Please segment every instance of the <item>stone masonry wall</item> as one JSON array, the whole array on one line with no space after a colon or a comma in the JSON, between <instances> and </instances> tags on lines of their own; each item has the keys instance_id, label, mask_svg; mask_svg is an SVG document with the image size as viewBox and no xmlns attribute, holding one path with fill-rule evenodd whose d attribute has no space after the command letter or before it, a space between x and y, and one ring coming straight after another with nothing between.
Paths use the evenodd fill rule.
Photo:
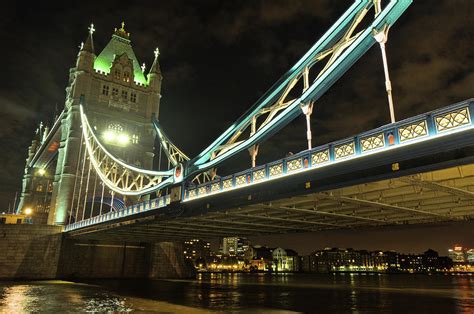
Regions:
<instances>
[{"instance_id":1,"label":"stone masonry wall","mask_svg":"<svg viewBox=\"0 0 474 314\"><path fill-rule=\"evenodd\" d=\"M109 242L93 240L76 240L70 239L63 233L60 226L24 224L1 224L0 229L0 279L26 279L30 280L41 279L70 279L93 278L148 278L152 279L167 278L190 278L195 276L193 266L187 264L184 258L181 243L173 242L162 242L150 244L139 243Z\"/></svg>"},{"instance_id":2,"label":"stone masonry wall","mask_svg":"<svg viewBox=\"0 0 474 314\"><path fill-rule=\"evenodd\" d=\"M149 249L148 245L137 243L119 243L90 240L80 240L64 239L61 251L60 265L58 273L58 278L63 279L86 278L146 278L148 274L149 256Z\"/></svg>"},{"instance_id":3,"label":"stone masonry wall","mask_svg":"<svg viewBox=\"0 0 474 314\"><path fill-rule=\"evenodd\" d=\"M60 252L62 232L60 226L37 225L27 224L0 225L0 279L51 279L56 277Z\"/></svg>"},{"instance_id":4,"label":"stone masonry wall","mask_svg":"<svg viewBox=\"0 0 474 314\"><path fill-rule=\"evenodd\" d=\"M191 278L195 277L194 268L186 263L184 259L182 244L177 242L160 242L152 244L151 248L151 255L149 271L149 279L172 278Z\"/></svg>"}]
</instances>

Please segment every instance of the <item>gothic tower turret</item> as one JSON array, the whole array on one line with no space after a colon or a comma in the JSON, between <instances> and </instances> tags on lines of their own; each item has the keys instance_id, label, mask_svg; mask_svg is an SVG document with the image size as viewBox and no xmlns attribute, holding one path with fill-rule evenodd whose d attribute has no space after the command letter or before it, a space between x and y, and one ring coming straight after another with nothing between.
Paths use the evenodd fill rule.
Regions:
<instances>
[{"instance_id":1,"label":"gothic tower turret","mask_svg":"<svg viewBox=\"0 0 474 314\"><path fill-rule=\"evenodd\" d=\"M89 33L85 43L81 43L81 44L76 63L76 69L88 72L92 72L95 58L94 46L93 41L93 32L95 31L94 24L91 24L89 28Z\"/></svg>"},{"instance_id":2,"label":"gothic tower turret","mask_svg":"<svg viewBox=\"0 0 474 314\"><path fill-rule=\"evenodd\" d=\"M162 76L160 67L158 59L160 53L158 48L156 48L154 52L155 57L154 60L147 77L149 86L155 93L155 97L159 97L157 98L152 100L152 104L157 104L150 109L152 109L152 113L156 114L158 116L159 105L161 96L161 88Z\"/></svg>"},{"instance_id":3,"label":"gothic tower turret","mask_svg":"<svg viewBox=\"0 0 474 314\"><path fill-rule=\"evenodd\" d=\"M78 180L76 178L83 176L82 169L89 167L77 167L87 159L81 151L81 130L79 109L81 105L102 144L114 155L129 164L148 169L152 169L154 153L154 135L151 120L153 112L158 116L161 94L161 83L162 79L157 52L147 80L143 69L140 65L131 45L130 35L122 22L121 28L115 29L108 44L96 55L93 39L94 25L90 25L87 40L82 44L74 67L70 69L69 83L66 89L65 114L61 123L61 140L59 145L50 214L47 221L51 224L66 224L69 219L76 219L71 213L77 211L77 207L86 207L86 203L94 202L93 195L94 188L89 187L89 196L82 196L81 200L77 201ZM92 170L91 181L95 175Z\"/></svg>"}]
</instances>

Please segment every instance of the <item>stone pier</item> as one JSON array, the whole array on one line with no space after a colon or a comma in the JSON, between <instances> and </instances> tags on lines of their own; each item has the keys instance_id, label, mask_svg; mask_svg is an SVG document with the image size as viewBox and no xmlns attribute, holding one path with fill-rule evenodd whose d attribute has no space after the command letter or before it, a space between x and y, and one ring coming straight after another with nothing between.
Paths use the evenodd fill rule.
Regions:
<instances>
[{"instance_id":1,"label":"stone pier","mask_svg":"<svg viewBox=\"0 0 474 314\"><path fill-rule=\"evenodd\" d=\"M67 234L62 233L62 227L45 225L15 224L11 225L0 225L0 279L84 279L101 278L130 279L193 278L195 275L193 267L185 262L181 243L171 242L149 243L117 242L109 242L94 240L77 240L68 238Z\"/></svg>"},{"instance_id":2,"label":"stone pier","mask_svg":"<svg viewBox=\"0 0 474 314\"><path fill-rule=\"evenodd\" d=\"M61 227L44 225L17 224L0 224L0 279L52 279L57 277L58 265L62 238Z\"/></svg>"},{"instance_id":3,"label":"stone pier","mask_svg":"<svg viewBox=\"0 0 474 314\"><path fill-rule=\"evenodd\" d=\"M155 243L151 246L151 252L149 277L150 279L173 278L193 278L195 274L193 266L186 262L184 258L182 243L172 242L161 242Z\"/></svg>"}]
</instances>

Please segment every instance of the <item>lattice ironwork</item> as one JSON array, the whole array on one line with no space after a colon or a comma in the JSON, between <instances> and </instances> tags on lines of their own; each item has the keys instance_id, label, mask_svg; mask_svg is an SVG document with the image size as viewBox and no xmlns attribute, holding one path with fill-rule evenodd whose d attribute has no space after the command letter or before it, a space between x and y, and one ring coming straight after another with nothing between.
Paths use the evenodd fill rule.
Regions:
<instances>
[{"instance_id":1,"label":"lattice ironwork","mask_svg":"<svg viewBox=\"0 0 474 314\"><path fill-rule=\"evenodd\" d=\"M427 124L425 120L423 120L408 125L402 126L398 129L400 142L403 142L415 139L420 137L427 136L428 134Z\"/></svg>"},{"instance_id":2,"label":"lattice ironwork","mask_svg":"<svg viewBox=\"0 0 474 314\"><path fill-rule=\"evenodd\" d=\"M368 151L375 149L381 148L385 146L385 141L383 132L379 134L363 138L360 140L361 148L363 152Z\"/></svg>"},{"instance_id":3,"label":"lattice ironwork","mask_svg":"<svg viewBox=\"0 0 474 314\"><path fill-rule=\"evenodd\" d=\"M203 187L199 187L198 190L198 194L201 195L207 194L207 191L205 186L201 186Z\"/></svg>"},{"instance_id":4,"label":"lattice ironwork","mask_svg":"<svg viewBox=\"0 0 474 314\"><path fill-rule=\"evenodd\" d=\"M106 185L109 189L122 195L142 195L159 189L173 182L173 170L163 171L153 171L139 168L129 165L115 157L100 143L95 135L93 130L90 126L82 106L80 106L81 119L84 142L87 150L88 157L94 169L100 178Z\"/></svg>"},{"instance_id":5,"label":"lattice ironwork","mask_svg":"<svg viewBox=\"0 0 474 314\"><path fill-rule=\"evenodd\" d=\"M446 113L442 115L436 116L435 119L436 128L438 132L443 132L452 129L467 125L471 123L469 109L470 108L466 107L458 110Z\"/></svg>"},{"instance_id":6,"label":"lattice ironwork","mask_svg":"<svg viewBox=\"0 0 474 314\"><path fill-rule=\"evenodd\" d=\"M247 184L247 179L246 175L241 175L236 177L236 186L244 185Z\"/></svg>"},{"instance_id":7,"label":"lattice ironwork","mask_svg":"<svg viewBox=\"0 0 474 314\"><path fill-rule=\"evenodd\" d=\"M287 162L287 170L288 172L292 172L295 171L300 170L303 168L303 164L301 159L299 157L298 159L292 160Z\"/></svg>"},{"instance_id":8,"label":"lattice ironwork","mask_svg":"<svg viewBox=\"0 0 474 314\"><path fill-rule=\"evenodd\" d=\"M232 178L230 178L223 181L223 189L229 189L233 187L232 184Z\"/></svg>"},{"instance_id":9,"label":"lattice ironwork","mask_svg":"<svg viewBox=\"0 0 474 314\"><path fill-rule=\"evenodd\" d=\"M215 192L220 190L220 184L218 183L213 183L211 186L211 192Z\"/></svg>"},{"instance_id":10,"label":"lattice ironwork","mask_svg":"<svg viewBox=\"0 0 474 314\"><path fill-rule=\"evenodd\" d=\"M349 142L351 143L347 143L337 146L334 147L335 159L339 159L354 155L355 153L355 143L353 142Z\"/></svg>"},{"instance_id":11,"label":"lattice ironwork","mask_svg":"<svg viewBox=\"0 0 474 314\"><path fill-rule=\"evenodd\" d=\"M190 190L189 191L188 196L189 198L193 198L197 196L196 189L192 189Z\"/></svg>"},{"instance_id":12,"label":"lattice ironwork","mask_svg":"<svg viewBox=\"0 0 474 314\"><path fill-rule=\"evenodd\" d=\"M283 164L279 163L281 164L274 165L269 167L269 176L272 177L280 175L283 173Z\"/></svg>"},{"instance_id":13,"label":"lattice ironwork","mask_svg":"<svg viewBox=\"0 0 474 314\"><path fill-rule=\"evenodd\" d=\"M264 179L265 179L265 169L263 168L264 169L260 169L253 172L253 180L256 181L260 181Z\"/></svg>"},{"instance_id":14,"label":"lattice ironwork","mask_svg":"<svg viewBox=\"0 0 474 314\"><path fill-rule=\"evenodd\" d=\"M323 151L317 152L312 154L311 159L313 165L317 164L321 164L329 161L330 160L329 151L328 149Z\"/></svg>"}]
</instances>

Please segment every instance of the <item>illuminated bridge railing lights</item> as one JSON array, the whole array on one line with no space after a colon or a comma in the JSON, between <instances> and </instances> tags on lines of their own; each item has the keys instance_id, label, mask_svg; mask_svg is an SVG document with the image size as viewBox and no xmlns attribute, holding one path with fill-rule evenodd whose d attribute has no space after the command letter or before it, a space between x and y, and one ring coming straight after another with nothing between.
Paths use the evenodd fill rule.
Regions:
<instances>
[{"instance_id":1,"label":"illuminated bridge railing lights","mask_svg":"<svg viewBox=\"0 0 474 314\"><path fill-rule=\"evenodd\" d=\"M294 174L300 172L320 168L336 163L343 162L366 155L373 154L403 146L430 140L445 135L462 131L473 128L474 99L465 101L442 108L431 112L413 117L369 131L365 132L353 137L334 142L309 150L260 166L253 168L203 184L195 186L191 184L184 187L183 202L229 191Z\"/></svg>"},{"instance_id":2,"label":"illuminated bridge railing lights","mask_svg":"<svg viewBox=\"0 0 474 314\"><path fill-rule=\"evenodd\" d=\"M70 231L101 223L115 220L121 218L136 214L165 207L170 204L170 195L166 195L161 197L136 204L129 206L117 211L110 212L87 219L70 224L65 227L65 231Z\"/></svg>"}]
</instances>

